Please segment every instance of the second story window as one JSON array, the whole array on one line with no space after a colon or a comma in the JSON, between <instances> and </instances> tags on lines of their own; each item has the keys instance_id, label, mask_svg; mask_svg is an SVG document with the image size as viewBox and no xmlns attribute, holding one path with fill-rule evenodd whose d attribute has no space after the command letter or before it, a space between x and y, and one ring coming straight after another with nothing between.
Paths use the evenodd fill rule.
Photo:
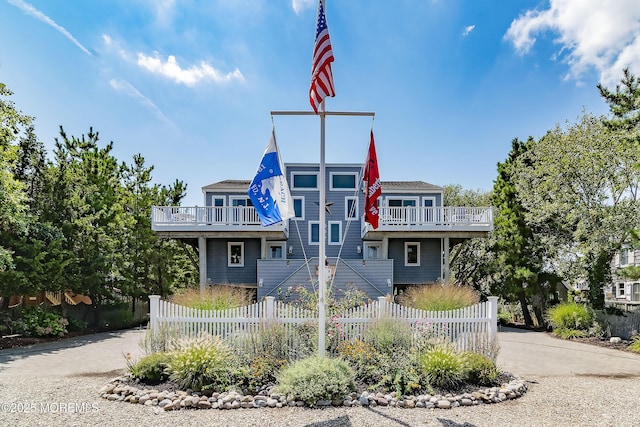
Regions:
<instances>
[{"instance_id":1,"label":"second story window","mask_svg":"<svg viewBox=\"0 0 640 427\"><path fill-rule=\"evenodd\" d=\"M317 173L293 173L291 183L292 181L292 189L308 189L313 190L318 189L318 177Z\"/></svg>"},{"instance_id":2,"label":"second story window","mask_svg":"<svg viewBox=\"0 0 640 427\"><path fill-rule=\"evenodd\" d=\"M294 219L301 220L303 220L305 217L304 201L304 197L292 197L294 209L295 216Z\"/></svg>"},{"instance_id":3,"label":"second story window","mask_svg":"<svg viewBox=\"0 0 640 427\"><path fill-rule=\"evenodd\" d=\"M319 222L315 221L309 221L309 244L314 245L318 245L319 243L319 239L320 231Z\"/></svg>"},{"instance_id":4,"label":"second story window","mask_svg":"<svg viewBox=\"0 0 640 427\"><path fill-rule=\"evenodd\" d=\"M328 225L329 229L329 245L337 245L341 243L342 239L342 221L329 221Z\"/></svg>"},{"instance_id":5,"label":"second story window","mask_svg":"<svg viewBox=\"0 0 640 427\"><path fill-rule=\"evenodd\" d=\"M345 220L353 219L357 219L359 215L358 210L358 197L345 197Z\"/></svg>"},{"instance_id":6,"label":"second story window","mask_svg":"<svg viewBox=\"0 0 640 427\"><path fill-rule=\"evenodd\" d=\"M405 242L405 266L420 266L420 246L419 242Z\"/></svg>"},{"instance_id":7,"label":"second story window","mask_svg":"<svg viewBox=\"0 0 640 427\"><path fill-rule=\"evenodd\" d=\"M357 183L357 173L330 173L330 190L355 190Z\"/></svg>"}]
</instances>

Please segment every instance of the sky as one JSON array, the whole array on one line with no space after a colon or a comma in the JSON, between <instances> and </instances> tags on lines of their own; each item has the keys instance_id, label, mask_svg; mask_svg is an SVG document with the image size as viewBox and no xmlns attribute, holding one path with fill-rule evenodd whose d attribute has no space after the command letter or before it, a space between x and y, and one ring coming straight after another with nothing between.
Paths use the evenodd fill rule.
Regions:
<instances>
[{"instance_id":1,"label":"sky","mask_svg":"<svg viewBox=\"0 0 640 427\"><path fill-rule=\"evenodd\" d=\"M113 156L129 164L138 152L153 168L154 183L168 185L179 179L188 185L184 206L203 205L202 186L227 179L252 180L274 126L284 163L318 163L320 159L320 119L315 116L272 116L271 111L311 111L308 96L318 0L0 0L0 81L15 93L10 98L22 113L35 117L36 134L51 154L61 125L68 135L80 137L91 129L99 132L102 145L114 141ZM360 164L366 159L370 129L374 131L381 181L419 180L438 185L457 184L468 190L490 191L497 174L497 163L506 160L513 139L541 138L551 128L577 122L584 112L608 115L608 107L596 89L598 82L615 89L625 67L640 76L640 3L636 0L393 0L326 0L326 16L334 54L333 72L336 97L326 99L326 111L375 112L375 117L328 116L326 120L326 162Z\"/></svg>"}]
</instances>

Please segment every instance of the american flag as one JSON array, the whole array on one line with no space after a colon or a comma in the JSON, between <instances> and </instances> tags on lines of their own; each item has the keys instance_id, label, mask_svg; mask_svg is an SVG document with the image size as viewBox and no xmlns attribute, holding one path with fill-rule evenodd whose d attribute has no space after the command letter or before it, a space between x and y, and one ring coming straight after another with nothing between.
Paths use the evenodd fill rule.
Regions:
<instances>
[{"instance_id":1,"label":"american flag","mask_svg":"<svg viewBox=\"0 0 640 427\"><path fill-rule=\"evenodd\" d=\"M316 35L314 46L311 81L309 94L311 107L317 115L319 107L325 97L331 97L335 96L331 64L334 60L330 38L326 21L324 0L319 0Z\"/></svg>"}]
</instances>

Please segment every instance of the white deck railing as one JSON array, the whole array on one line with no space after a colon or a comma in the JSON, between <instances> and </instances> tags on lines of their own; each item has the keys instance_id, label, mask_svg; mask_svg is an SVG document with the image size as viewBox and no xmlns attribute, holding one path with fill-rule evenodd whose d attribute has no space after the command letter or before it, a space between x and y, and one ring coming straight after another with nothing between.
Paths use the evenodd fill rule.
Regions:
<instances>
[{"instance_id":1,"label":"white deck railing","mask_svg":"<svg viewBox=\"0 0 640 427\"><path fill-rule=\"evenodd\" d=\"M410 228L421 230L460 229L465 228L470 230L489 231L493 228L493 209L489 207L381 207L379 218L380 231L388 230L392 231ZM260 226L260 221L256 211L252 206L193 207L171 206L153 206L152 211L152 229L156 230L160 229L179 230L192 227L219 226L251 227ZM363 232L370 231L363 222L364 226Z\"/></svg>"},{"instance_id":2,"label":"white deck railing","mask_svg":"<svg viewBox=\"0 0 640 427\"><path fill-rule=\"evenodd\" d=\"M497 297L489 297L487 302L456 310L440 312L430 312L406 307L387 301L385 297L379 297L377 301L355 308L328 320L334 324L340 326L341 334L338 338L344 340L351 340L362 338L367 325L375 320L386 316L407 321L416 334L427 332L435 336L446 337L460 351L483 351L497 336ZM296 325L318 321L317 314L313 311L306 310L278 301L273 297L266 297L264 301L240 308L220 311L195 309L177 305L160 299L160 296L152 295L150 299L150 331L158 331L162 328L172 329L181 337L194 337L203 332L220 336L228 340L234 345L242 346L247 334L254 332L271 322L278 322L286 327L289 335L293 337Z\"/></svg>"}]
</instances>

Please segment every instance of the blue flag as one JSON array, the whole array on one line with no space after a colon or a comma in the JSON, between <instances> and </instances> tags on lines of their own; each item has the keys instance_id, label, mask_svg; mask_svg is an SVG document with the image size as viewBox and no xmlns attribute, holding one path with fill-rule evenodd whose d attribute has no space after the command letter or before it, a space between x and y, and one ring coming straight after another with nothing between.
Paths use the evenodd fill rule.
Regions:
<instances>
[{"instance_id":1,"label":"blue flag","mask_svg":"<svg viewBox=\"0 0 640 427\"><path fill-rule=\"evenodd\" d=\"M275 131L272 131L272 135L265 151L263 157L256 174L248 189L248 194L259 216L262 226L268 226L286 220L295 216L295 214L288 184L284 175L284 168L280 159L276 142Z\"/></svg>"}]
</instances>

